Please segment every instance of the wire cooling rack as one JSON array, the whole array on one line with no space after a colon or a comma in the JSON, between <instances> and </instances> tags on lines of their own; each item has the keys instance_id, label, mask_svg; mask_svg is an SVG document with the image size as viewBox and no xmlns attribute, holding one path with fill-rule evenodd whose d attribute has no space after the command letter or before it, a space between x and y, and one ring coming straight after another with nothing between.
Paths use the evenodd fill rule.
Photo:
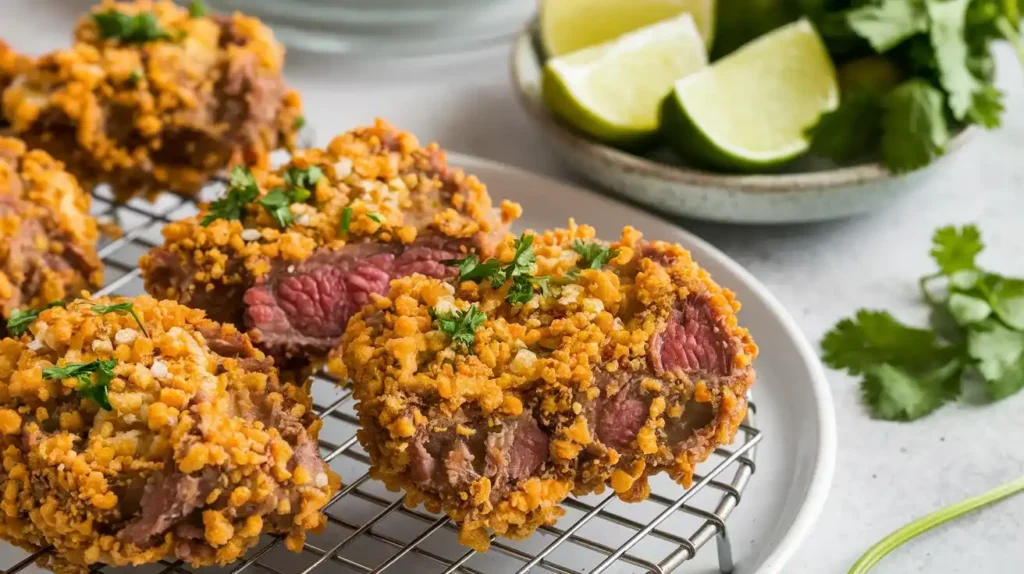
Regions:
<instances>
[{"instance_id":1,"label":"wire cooling rack","mask_svg":"<svg viewBox=\"0 0 1024 574\"><path fill-rule=\"evenodd\" d=\"M543 572L566 574L616 572L668 574L675 571L715 538L719 570L724 573L733 571L733 559L726 521L737 505L755 469L756 446L763 437L755 422L756 407L753 403L732 447L718 449L700 468L691 488L684 490L663 476L653 478L651 498L641 504L623 504L614 494L566 499L566 515L553 526L543 527L525 542L494 538L489 553L478 553L457 544L457 526L445 516L405 507L402 495L388 491L368 477L369 459L355 437L358 422L350 392L324 376L318 376L312 387L317 413L324 421L320 444L323 457L344 479L343 487L327 505L328 525L323 533L309 536L301 554L284 550L281 538L267 536L242 561L224 568L194 569L180 562L154 564L130 572L147 574L218 573L306 574L313 572L480 574ZM152 202L137 200L115 206L109 193L102 188L94 192L93 212L101 219L115 220L125 233L119 238L102 242L98 253L105 264L107 285L96 294L133 295L143 293L137 261L142 254L161 242L160 229L164 224L198 212L194 201L166 193ZM44 547L2 573L29 573L37 561L45 560L52 549ZM89 572L112 574L129 570L100 566ZM206 199L223 188L217 184L202 192Z\"/></svg>"}]
</instances>

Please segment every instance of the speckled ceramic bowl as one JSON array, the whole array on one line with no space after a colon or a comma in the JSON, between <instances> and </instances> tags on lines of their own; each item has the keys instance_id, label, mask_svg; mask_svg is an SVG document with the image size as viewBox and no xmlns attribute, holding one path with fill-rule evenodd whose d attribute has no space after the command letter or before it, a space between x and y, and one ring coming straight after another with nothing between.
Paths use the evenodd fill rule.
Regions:
<instances>
[{"instance_id":1,"label":"speckled ceramic bowl","mask_svg":"<svg viewBox=\"0 0 1024 574\"><path fill-rule=\"evenodd\" d=\"M733 223L777 224L821 221L844 218L878 209L923 188L953 163L948 158L965 145L977 130L969 129L957 135L950 144L945 156L924 169L896 176L875 162L849 167L835 167L809 157L799 161L783 173L750 175L724 174L673 164L676 159L666 152L656 151L647 156L638 156L591 141L560 122L549 112L541 97L541 61L531 27L518 37L512 56L512 80L522 105L548 135L555 152L572 169L602 188L667 214Z\"/></svg>"}]
</instances>

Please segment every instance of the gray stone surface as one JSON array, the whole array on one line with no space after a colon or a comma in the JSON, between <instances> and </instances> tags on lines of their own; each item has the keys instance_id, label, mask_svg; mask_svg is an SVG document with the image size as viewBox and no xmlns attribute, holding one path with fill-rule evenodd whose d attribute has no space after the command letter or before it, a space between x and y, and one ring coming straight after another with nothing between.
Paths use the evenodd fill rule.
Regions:
<instances>
[{"instance_id":1,"label":"gray stone surface","mask_svg":"<svg viewBox=\"0 0 1024 574\"><path fill-rule=\"evenodd\" d=\"M850 221L783 228L748 228L681 222L683 226L710 240L752 271L780 298L814 342L836 321L860 307L888 308L907 320L922 320L915 280L932 269L927 254L932 229L948 223L977 222L991 247L982 258L987 266L1024 277L1024 80L1008 49L999 50L1000 85L1008 91L1004 129L982 134L955 158L946 180L920 190L912 199L880 213ZM888 532L917 517L1020 476L1024 470L1024 395L985 407L956 405L912 425L877 422L865 416L854 380L830 372L839 436L837 473L823 516L786 571L811 574L845 572L860 554ZM309 125L315 126L320 144L331 135L380 115L427 140L438 140L450 149L506 162L559 178L572 179L551 157L540 133L516 104L508 84L507 50L500 49L460 59L386 63L297 54L289 56L288 79L304 93ZM878 567L880 573L1018 572L1024 570L1024 548L1022 544L1023 496L964 518L903 547ZM66 43L75 13L90 3L79 0L0 0L0 36L24 51L40 52ZM586 207L582 205L578 220L586 221Z\"/></svg>"}]
</instances>

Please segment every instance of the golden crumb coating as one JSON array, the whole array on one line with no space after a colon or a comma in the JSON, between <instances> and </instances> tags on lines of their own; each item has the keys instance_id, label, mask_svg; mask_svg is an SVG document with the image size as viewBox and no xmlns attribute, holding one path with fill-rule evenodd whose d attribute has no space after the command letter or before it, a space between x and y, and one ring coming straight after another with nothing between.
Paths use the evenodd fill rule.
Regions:
<instances>
[{"instance_id":1,"label":"golden crumb coating","mask_svg":"<svg viewBox=\"0 0 1024 574\"><path fill-rule=\"evenodd\" d=\"M17 74L3 95L3 114L14 133L63 160L86 186L109 183L120 198L169 190L191 194L232 163L266 164L269 152L283 145L292 145L300 124L301 106L298 94L285 88L281 75L285 51L265 25L242 14L195 17L169 0L139 0L132 2L104 1L78 22L73 47L42 55ZM139 40L99 26L110 14L150 18L155 31Z\"/></svg>"},{"instance_id":2,"label":"golden crumb coating","mask_svg":"<svg viewBox=\"0 0 1024 574\"><path fill-rule=\"evenodd\" d=\"M491 533L519 538L562 515L559 504L567 495L600 492L607 484L625 501L640 501L649 495L648 476L665 470L678 483L689 486L695 467L719 445L730 442L746 411L746 394L754 379L752 364L758 349L735 317L739 307L731 292L718 286L680 245L645 240L631 227L612 245L596 241L592 227L573 225L533 236L535 291L522 302L508 302L514 282L464 281L457 285L417 276L393 281L387 297L378 297L354 317L328 364L333 373L351 379L363 428L358 436L373 461L371 473L391 487L405 489L409 501L442 510L461 523L461 542L485 550ZM441 319L479 315L465 348L441 324ZM505 265L516 258L516 244L511 237L498 248L498 259ZM609 261L595 260L587 247L606 251Z\"/></svg>"},{"instance_id":3,"label":"golden crumb coating","mask_svg":"<svg viewBox=\"0 0 1024 574\"><path fill-rule=\"evenodd\" d=\"M98 237L97 223L90 213L90 196L81 189L74 176L65 171L63 165L45 152L38 150L27 151L24 143L16 139L0 137L0 314L6 321L17 308L39 306L51 301L73 296L83 289L100 286L102 279L102 265L96 253Z\"/></svg>"},{"instance_id":4,"label":"golden crumb coating","mask_svg":"<svg viewBox=\"0 0 1024 574\"><path fill-rule=\"evenodd\" d=\"M4 472L0 477L0 538L27 548L55 547L55 558L49 566L61 572L86 572L89 564L132 565L179 558L196 566L232 563L256 543L261 533L286 534L289 548L300 547L306 531L322 528L326 521L321 510L341 481L319 458L316 441L321 422L310 411L311 400L303 388L281 384L271 362L234 328L212 322L199 311L145 296L132 299L80 299L42 311L23 336L0 340L0 443Z\"/></svg>"}]
</instances>

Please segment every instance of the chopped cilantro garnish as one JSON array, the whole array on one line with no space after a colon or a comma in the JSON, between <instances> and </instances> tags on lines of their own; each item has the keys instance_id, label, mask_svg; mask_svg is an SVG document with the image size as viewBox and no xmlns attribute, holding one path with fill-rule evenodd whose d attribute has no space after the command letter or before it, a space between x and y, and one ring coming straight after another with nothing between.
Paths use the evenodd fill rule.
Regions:
<instances>
[{"instance_id":1,"label":"chopped cilantro garnish","mask_svg":"<svg viewBox=\"0 0 1024 574\"><path fill-rule=\"evenodd\" d=\"M378 213L369 212L369 213L364 214L369 218L375 222L379 224L383 223L385 220L384 216Z\"/></svg>"},{"instance_id":2,"label":"chopped cilantro garnish","mask_svg":"<svg viewBox=\"0 0 1024 574\"><path fill-rule=\"evenodd\" d=\"M462 346L467 351L472 350L476 337L476 330L487 318L486 314L479 310L475 304L465 311L455 310L448 313L437 313L432 309L430 313L441 331L450 337L453 344Z\"/></svg>"},{"instance_id":3,"label":"chopped cilantro garnish","mask_svg":"<svg viewBox=\"0 0 1024 574\"><path fill-rule=\"evenodd\" d=\"M129 82L134 85L138 83L144 79L145 75L142 70L136 70L132 71L128 78Z\"/></svg>"},{"instance_id":4,"label":"chopped cilantro garnish","mask_svg":"<svg viewBox=\"0 0 1024 574\"><path fill-rule=\"evenodd\" d=\"M448 266L457 266L459 269L459 281L479 281L487 279L491 279L499 273L501 268L501 263L495 259L490 259L481 263L476 254L471 254L462 259L443 260L442 263Z\"/></svg>"},{"instance_id":5,"label":"chopped cilantro garnish","mask_svg":"<svg viewBox=\"0 0 1024 574\"><path fill-rule=\"evenodd\" d=\"M614 258L618 255L618 250L606 246L596 242L584 242L580 240L575 240L572 245L572 249L580 255L582 261L586 267L593 269L600 269L610 260Z\"/></svg>"},{"instance_id":6,"label":"chopped cilantro garnish","mask_svg":"<svg viewBox=\"0 0 1024 574\"><path fill-rule=\"evenodd\" d=\"M206 16L208 12L207 6L200 0L192 0L189 6L189 14L191 18L198 18Z\"/></svg>"},{"instance_id":7,"label":"chopped cilantro garnish","mask_svg":"<svg viewBox=\"0 0 1024 574\"><path fill-rule=\"evenodd\" d=\"M462 259L456 259L441 261L446 265L459 267L459 281L477 281L490 280L493 287L498 287L510 280L514 281L505 299L511 303L525 303L533 297L533 286L536 282L544 291L549 287L548 278L537 278L532 276L536 260L532 247L534 236L524 234L514 242L515 252L512 262L504 266L498 259L489 259L480 263L477 254L471 254Z\"/></svg>"},{"instance_id":8,"label":"chopped cilantro garnish","mask_svg":"<svg viewBox=\"0 0 1024 574\"><path fill-rule=\"evenodd\" d=\"M339 226L339 234L348 234L349 232L351 220L353 210L350 206L343 209Z\"/></svg>"},{"instance_id":9,"label":"chopped cilantro garnish","mask_svg":"<svg viewBox=\"0 0 1024 574\"><path fill-rule=\"evenodd\" d=\"M8 332L12 335L18 336L22 335L37 318L42 311L54 307L65 307L64 301L54 301L49 303L41 309L14 310L10 318L7 323Z\"/></svg>"},{"instance_id":10,"label":"chopped cilantro garnish","mask_svg":"<svg viewBox=\"0 0 1024 574\"><path fill-rule=\"evenodd\" d=\"M964 387L979 383L989 401L1001 400L1024 389L1024 279L1004 277L976 267L976 256L983 248L980 234L975 226L948 227L937 230L933 237L932 256L940 270L920 280L923 298L932 308L932 329L905 326L887 312L861 310L853 317L839 322L822 340L823 361L831 367L862 376L862 394L874 417L891 420L914 420L927 415L960 396Z\"/></svg>"},{"instance_id":11,"label":"chopped cilantro garnish","mask_svg":"<svg viewBox=\"0 0 1024 574\"><path fill-rule=\"evenodd\" d=\"M113 370L117 364L116 360L98 360L88 363L69 363L62 366L43 367L42 372L44 379L55 380L70 378L78 379L79 383L77 390L80 394L96 403L105 410L113 410L109 401L109 383L115 376ZM92 379L95 372L95 380Z\"/></svg>"},{"instance_id":12,"label":"chopped cilantro garnish","mask_svg":"<svg viewBox=\"0 0 1024 574\"><path fill-rule=\"evenodd\" d=\"M299 201L305 201L309 196L309 192L315 189L316 184L323 176L322 170L316 166L311 166L306 168L289 167L284 174L284 178L290 187L300 189L307 191L305 198Z\"/></svg>"},{"instance_id":13,"label":"chopped cilantro garnish","mask_svg":"<svg viewBox=\"0 0 1024 574\"><path fill-rule=\"evenodd\" d=\"M294 221L294 217L290 209L290 205L295 202L294 196L290 193L282 188L275 188L258 201L259 205L263 206L271 215L282 229L285 228Z\"/></svg>"},{"instance_id":14,"label":"chopped cilantro garnish","mask_svg":"<svg viewBox=\"0 0 1024 574\"><path fill-rule=\"evenodd\" d=\"M294 119L293 125L293 130L300 130L306 125L306 120L304 116L299 116Z\"/></svg>"},{"instance_id":15,"label":"chopped cilantro garnish","mask_svg":"<svg viewBox=\"0 0 1024 574\"><path fill-rule=\"evenodd\" d=\"M94 312L102 315L114 312L115 313L127 313L135 320L140 329L147 338L149 337L148 333L139 317L136 313L131 302L124 302L110 305L93 305L90 309Z\"/></svg>"},{"instance_id":16,"label":"chopped cilantro garnish","mask_svg":"<svg viewBox=\"0 0 1024 574\"><path fill-rule=\"evenodd\" d=\"M230 184L224 197L213 202L209 206L208 213L201 222L201 226L207 226L216 219L237 220L242 218L244 211L244 206L255 200L259 195L259 188L250 170L242 166L237 166L231 170Z\"/></svg>"},{"instance_id":17,"label":"chopped cilantro garnish","mask_svg":"<svg viewBox=\"0 0 1024 574\"><path fill-rule=\"evenodd\" d=\"M140 12L134 15L129 15L113 10L102 12L93 13L93 19L104 39L116 39L126 43L142 43L151 41L172 39L171 34L160 26L155 16L149 12Z\"/></svg>"}]
</instances>

